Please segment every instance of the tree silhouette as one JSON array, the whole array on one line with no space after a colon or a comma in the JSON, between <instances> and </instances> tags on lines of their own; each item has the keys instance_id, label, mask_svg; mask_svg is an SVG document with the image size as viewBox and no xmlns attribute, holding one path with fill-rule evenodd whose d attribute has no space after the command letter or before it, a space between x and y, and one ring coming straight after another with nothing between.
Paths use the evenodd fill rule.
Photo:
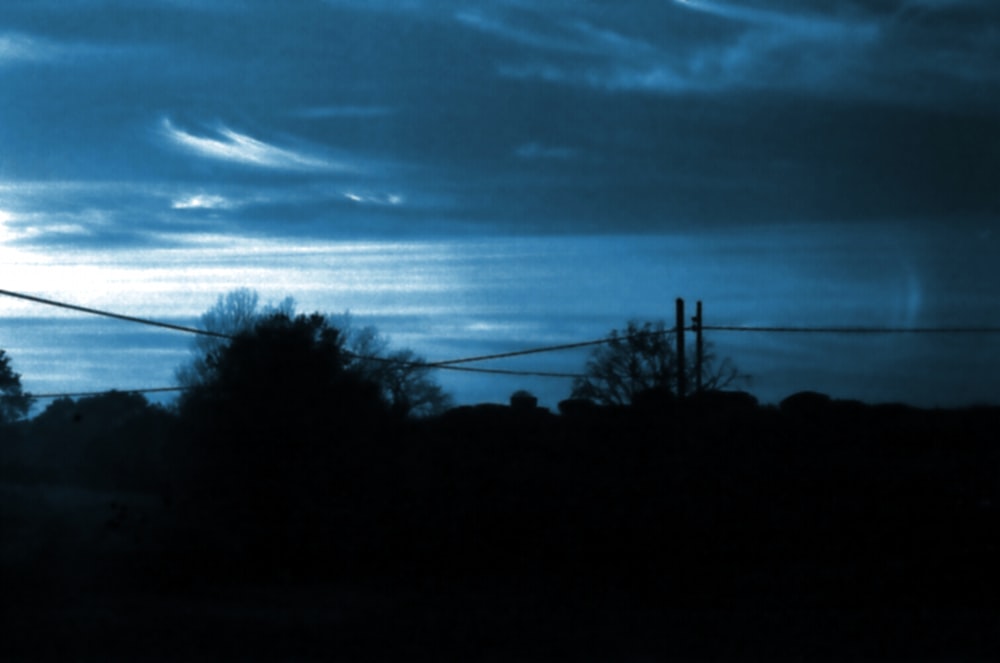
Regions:
<instances>
[{"instance_id":1,"label":"tree silhouette","mask_svg":"<svg viewBox=\"0 0 1000 663\"><path fill-rule=\"evenodd\" d=\"M32 441L26 459L35 468L53 479L73 484L82 483L103 488L158 489L163 470L162 454L173 418L166 408L151 404L142 394L117 391L111 391L74 400L67 397L56 399L28 423L25 430Z\"/></svg>"},{"instance_id":2,"label":"tree silhouette","mask_svg":"<svg viewBox=\"0 0 1000 663\"><path fill-rule=\"evenodd\" d=\"M677 396L677 362L674 347L675 333L666 327L663 321L640 323L634 320L628 322L624 330L612 330L609 341L593 350L585 368L585 376L574 381L571 397L575 399L587 399L602 405L632 405L645 394L656 393ZM738 371L727 358L716 368L713 354L707 352L703 359L702 384L705 390L722 389L741 377ZM694 361L692 356L687 362L685 369L688 385L694 385Z\"/></svg>"},{"instance_id":3,"label":"tree silhouette","mask_svg":"<svg viewBox=\"0 0 1000 663\"><path fill-rule=\"evenodd\" d=\"M241 561L272 570L291 563L302 550L317 550L329 541L334 523L330 518L330 505L348 488L372 442L392 421L379 387L349 366L341 333L320 314L290 316L276 312L257 321L251 329L239 333L204 357L204 381L186 391L179 402L181 436L169 457L181 518L202 533L208 532L238 546ZM207 544L213 551L226 549L217 541Z\"/></svg>"},{"instance_id":4,"label":"tree silhouette","mask_svg":"<svg viewBox=\"0 0 1000 663\"><path fill-rule=\"evenodd\" d=\"M345 346L350 355L350 365L368 379L380 385L384 397L396 415L423 417L440 414L452 406L452 399L432 377L424 359L409 349L389 351L389 340L371 326L356 328L351 323L350 316L346 314L338 318L338 325L345 337Z\"/></svg>"},{"instance_id":5,"label":"tree silhouette","mask_svg":"<svg viewBox=\"0 0 1000 663\"><path fill-rule=\"evenodd\" d=\"M26 416L31 406L33 400L29 394L23 392L20 381L20 374L13 371L10 362L10 358L4 350L0 350L0 424L11 423Z\"/></svg>"},{"instance_id":6,"label":"tree silhouette","mask_svg":"<svg viewBox=\"0 0 1000 663\"><path fill-rule=\"evenodd\" d=\"M424 359L409 349L391 350L389 340L372 326L357 327L348 313L326 318L328 325L338 330L345 368L380 386L383 398L389 403L393 413L402 416L433 416L451 407L452 399L433 379ZM293 319L295 315L295 300L289 296L277 304L259 305L259 294L252 289L241 288L219 296L215 304L200 317L200 327L209 332L230 337L250 330L263 319L279 313ZM212 379L212 369L207 361L230 342L227 338L209 335L195 336L192 349L195 355L190 362L178 368L175 373L178 383L185 387L196 387Z\"/></svg>"},{"instance_id":7,"label":"tree silhouette","mask_svg":"<svg viewBox=\"0 0 1000 663\"><path fill-rule=\"evenodd\" d=\"M186 391L180 402L181 414L215 422L232 432L238 430L253 437L281 431L284 438L291 430L306 435L329 427L336 414L342 414L346 419L335 423L340 427L360 418L365 414L385 407L375 384L367 380L359 371L351 369L341 333L320 314L289 316L284 313L272 313L257 320L251 329L237 333L228 344L220 344L203 357L202 383Z\"/></svg>"},{"instance_id":8,"label":"tree silhouette","mask_svg":"<svg viewBox=\"0 0 1000 663\"><path fill-rule=\"evenodd\" d=\"M200 316L199 323L200 328L217 335L232 336L250 330L263 317L276 313L283 313L290 317L294 315L295 303L293 298L287 297L277 305L269 304L260 308L258 292L248 288L238 288L218 297L216 303ZM199 335L193 338L192 350L195 355L191 362L178 368L175 375L181 386L189 387L197 385L205 381L210 373L205 359L229 342L221 336Z\"/></svg>"}]
</instances>

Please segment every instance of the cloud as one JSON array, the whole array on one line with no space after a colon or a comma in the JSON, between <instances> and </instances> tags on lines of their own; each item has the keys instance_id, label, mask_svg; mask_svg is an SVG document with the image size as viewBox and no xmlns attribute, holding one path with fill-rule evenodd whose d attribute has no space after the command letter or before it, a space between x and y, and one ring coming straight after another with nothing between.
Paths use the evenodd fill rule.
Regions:
<instances>
[{"instance_id":1,"label":"cloud","mask_svg":"<svg viewBox=\"0 0 1000 663\"><path fill-rule=\"evenodd\" d=\"M210 210L221 209L230 209L236 205L232 201L222 196L205 194L196 194L173 200L171 207L174 209L189 210L196 209L206 209Z\"/></svg>"},{"instance_id":2,"label":"cloud","mask_svg":"<svg viewBox=\"0 0 1000 663\"><path fill-rule=\"evenodd\" d=\"M197 155L243 165L283 170L304 171L353 171L352 167L310 154L276 146L224 127L218 130L219 138L197 136L174 126L168 117L162 120L162 131L171 142Z\"/></svg>"},{"instance_id":3,"label":"cloud","mask_svg":"<svg viewBox=\"0 0 1000 663\"><path fill-rule=\"evenodd\" d=\"M72 213L63 213L17 212L9 210L0 210L0 240L10 244L39 243L43 244L79 241L84 238L95 236L98 232L108 227L109 219L103 211L95 209L85 209Z\"/></svg>"},{"instance_id":4,"label":"cloud","mask_svg":"<svg viewBox=\"0 0 1000 663\"><path fill-rule=\"evenodd\" d=\"M20 62L24 63L35 62L50 62L58 60L66 60L76 56L82 56L96 49L92 47L65 44L34 36L30 36L25 34L8 32L0 35L0 64Z\"/></svg>"},{"instance_id":5,"label":"cloud","mask_svg":"<svg viewBox=\"0 0 1000 663\"><path fill-rule=\"evenodd\" d=\"M75 65L112 58L132 57L141 52L148 52L154 50L144 46L116 46L78 41L63 41L17 32L0 33L0 65L19 63L56 63L66 65Z\"/></svg>"},{"instance_id":6,"label":"cloud","mask_svg":"<svg viewBox=\"0 0 1000 663\"><path fill-rule=\"evenodd\" d=\"M486 16L478 11L462 11L455 14L455 19L461 23L476 30L525 46L547 50L577 52L585 52L587 47L579 41L553 34L547 34L521 27L517 27L498 19Z\"/></svg>"},{"instance_id":7,"label":"cloud","mask_svg":"<svg viewBox=\"0 0 1000 663\"><path fill-rule=\"evenodd\" d=\"M34 39L18 34L5 34L0 36L0 62L43 60L48 57L47 48Z\"/></svg>"},{"instance_id":8,"label":"cloud","mask_svg":"<svg viewBox=\"0 0 1000 663\"><path fill-rule=\"evenodd\" d=\"M780 12L705 0L675 0L644 22L610 13L606 16L581 10L576 17L554 12L519 15L525 20L505 21L466 11L455 16L466 25L519 45L535 47L526 63L523 55L509 57L496 68L501 76L583 86L610 92L630 91L669 94L720 92L736 89L787 88L815 88L854 72L854 65L879 38L881 26L874 20L803 12ZM668 31L658 36L649 26L662 24ZM707 15L709 21L692 22L699 14Z\"/></svg>"},{"instance_id":9,"label":"cloud","mask_svg":"<svg viewBox=\"0 0 1000 663\"><path fill-rule=\"evenodd\" d=\"M22 231L16 227L17 216L11 211L0 209L0 250L2 250L3 246L11 241L19 239L22 235Z\"/></svg>"},{"instance_id":10,"label":"cloud","mask_svg":"<svg viewBox=\"0 0 1000 663\"><path fill-rule=\"evenodd\" d=\"M755 8L743 5L728 4L709 0L673 0L676 4L700 12L751 25L785 31L798 40L820 40L872 38L877 34L877 26L872 23L842 20L818 15L796 14Z\"/></svg>"},{"instance_id":11,"label":"cloud","mask_svg":"<svg viewBox=\"0 0 1000 663\"><path fill-rule=\"evenodd\" d=\"M468 27L519 45L531 47L539 50L586 55L633 55L655 52L655 48L645 40L629 36L608 27L597 27L590 21L580 18L555 18L542 13L522 13L516 16L518 20L505 20L476 11L465 10L455 13L455 20Z\"/></svg>"},{"instance_id":12,"label":"cloud","mask_svg":"<svg viewBox=\"0 0 1000 663\"><path fill-rule=\"evenodd\" d=\"M599 11L584 5L560 11L543 4L531 12L505 13L494 2L494 15L464 13L457 16L465 25L529 48L513 51L498 60L495 71L502 77L590 88L609 93L645 93L671 96L752 91L800 92L843 100L877 100L913 106L997 103L997 94L980 87L1000 85L1000 39L1000 4L976 0L911 0L882 10L859 4L833 6L810 2L789 3L739 3L722 0L672 0L645 13L641 22L633 12Z\"/></svg>"},{"instance_id":13,"label":"cloud","mask_svg":"<svg viewBox=\"0 0 1000 663\"><path fill-rule=\"evenodd\" d=\"M884 60L887 66L900 73L921 81L923 89L941 89L942 84L957 82L967 85L965 99L972 97L981 99L1000 83L1000 38L1000 3L971 0L912 0L902 4L887 24ZM949 85L948 92L955 96Z\"/></svg>"},{"instance_id":14,"label":"cloud","mask_svg":"<svg viewBox=\"0 0 1000 663\"><path fill-rule=\"evenodd\" d=\"M359 204L372 204L380 206L398 206L404 204L405 200L404 196L396 193L378 194L363 193L353 190L343 191L343 197L352 202Z\"/></svg>"}]
</instances>

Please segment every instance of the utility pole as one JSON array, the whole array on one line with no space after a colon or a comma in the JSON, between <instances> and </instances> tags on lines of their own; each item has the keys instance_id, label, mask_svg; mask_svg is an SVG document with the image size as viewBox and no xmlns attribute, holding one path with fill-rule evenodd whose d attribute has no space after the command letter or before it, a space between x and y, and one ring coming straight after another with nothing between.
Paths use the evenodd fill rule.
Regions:
<instances>
[{"instance_id":1,"label":"utility pole","mask_svg":"<svg viewBox=\"0 0 1000 663\"><path fill-rule=\"evenodd\" d=\"M696 306L696 314L693 318L694 327L696 334L696 352L695 367L696 393L701 394L703 387L703 365L704 349L702 329L703 325L703 320L702 301L698 300Z\"/></svg>"},{"instance_id":2,"label":"utility pole","mask_svg":"<svg viewBox=\"0 0 1000 663\"><path fill-rule=\"evenodd\" d=\"M677 391L678 398L683 399L686 395L687 387L686 380L685 355L685 329L684 300L681 298L676 298L676 328L677 358Z\"/></svg>"}]
</instances>

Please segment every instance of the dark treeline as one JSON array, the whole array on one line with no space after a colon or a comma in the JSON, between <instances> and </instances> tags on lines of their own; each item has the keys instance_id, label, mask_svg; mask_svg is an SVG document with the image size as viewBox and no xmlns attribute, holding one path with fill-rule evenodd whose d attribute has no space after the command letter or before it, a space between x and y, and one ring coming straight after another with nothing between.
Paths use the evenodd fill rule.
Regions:
<instances>
[{"instance_id":1,"label":"dark treeline","mask_svg":"<svg viewBox=\"0 0 1000 663\"><path fill-rule=\"evenodd\" d=\"M1000 541L1000 407L924 411L902 405L867 405L806 392L766 407L744 392L713 391L680 399L666 390L638 394L631 405L603 406L580 399L566 400L558 413L536 407L530 395L519 392L508 405L460 406L423 419L403 416L368 372L350 362L333 330L316 317L277 315L208 357L204 379L171 409L149 404L142 396L119 393L54 402L39 417L6 425L3 435L5 623L13 628L7 644L19 658L80 652L76 646L127 657L150 641L168 658L206 652L239 658L413 658L423 656L575 658L625 655L742 658L982 658L994 651L1000 604L997 546Z\"/></svg>"}]
</instances>

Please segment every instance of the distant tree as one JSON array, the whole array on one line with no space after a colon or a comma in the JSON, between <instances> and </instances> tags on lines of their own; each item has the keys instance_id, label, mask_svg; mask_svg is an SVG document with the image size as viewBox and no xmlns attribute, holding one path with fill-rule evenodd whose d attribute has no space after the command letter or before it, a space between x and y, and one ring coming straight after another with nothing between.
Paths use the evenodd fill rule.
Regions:
<instances>
[{"instance_id":1,"label":"distant tree","mask_svg":"<svg viewBox=\"0 0 1000 663\"><path fill-rule=\"evenodd\" d=\"M287 430L299 427L305 422L318 422L340 412L357 417L362 414L353 406L382 407L377 387L359 371L351 369L341 333L320 314L290 316L284 313L271 313L260 318L249 329L237 333L230 342L219 345L204 357L201 372L202 383L188 390L181 398L181 414L195 406L203 410L202 414L212 419L225 420L230 427L238 421L251 421L252 430L276 424Z\"/></svg>"},{"instance_id":2,"label":"distant tree","mask_svg":"<svg viewBox=\"0 0 1000 663\"><path fill-rule=\"evenodd\" d=\"M663 321L641 323L630 320L624 330L612 330L607 343L597 346L586 363L585 376L574 380L571 398L576 399L587 399L602 405L629 405L635 403L637 398L652 393L676 396L678 385L674 332L666 328ZM707 352L703 358L702 385L705 390L722 389L741 377L737 369L728 359L716 366L714 355ZM694 357L686 362L686 375L689 388L693 389L695 382Z\"/></svg>"},{"instance_id":3,"label":"distant tree","mask_svg":"<svg viewBox=\"0 0 1000 663\"><path fill-rule=\"evenodd\" d=\"M390 341L373 326L357 327L349 313L326 317L326 323L337 330L346 368L380 387L383 397L390 405L392 412L401 416L431 416L440 413L452 406L452 399L434 380L424 359L409 349L390 349ZM241 288L219 296L215 304L200 317L199 328L229 337L248 331L265 318L278 314L295 318L295 300L289 296L277 304L260 305L258 292L247 288ZM193 359L176 370L175 375L180 386L191 387L202 385L211 378L212 370L207 359L229 344L229 339L200 334L193 339Z\"/></svg>"},{"instance_id":4,"label":"distant tree","mask_svg":"<svg viewBox=\"0 0 1000 663\"><path fill-rule=\"evenodd\" d=\"M31 396L22 390L19 374L13 371L9 357L4 350L0 350L0 424L10 423L25 417L30 409L33 400Z\"/></svg>"},{"instance_id":5,"label":"distant tree","mask_svg":"<svg viewBox=\"0 0 1000 663\"><path fill-rule=\"evenodd\" d=\"M380 385L383 395L390 405L394 413L403 416L425 417L440 414L452 406L452 399L433 379L425 360L410 349L389 350L389 340L370 325L358 328L353 325L348 314L338 317L337 323L344 336L346 349L349 354L349 365L357 370L366 378Z\"/></svg>"},{"instance_id":6,"label":"distant tree","mask_svg":"<svg viewBox=\"0 0 1000 663\"><path fill-rule=\"evenodd\" d=\"M529 391L521 389L512 393L510 397L510 403L511 407L521 410L534 410L537 406L537 397Z\"/></svg>"},{"instance_id":7,"label":"distant tree","mask_svg":"<svg viewBox=\"0 0 1000 663\"><path fill-rule=\"evenodd\" d=\"M259 305L259 294L254 290L247 288L238 288L218 297L216 303L199 317L199 328L212 333L231 337L251 329L263 317L276 313L281 313L290 317L294 316L295 303L293 298L287 297L277 304ZM180 386L189 387L203 383L209 372L205 359L229 343L226 339L219 336L199 335L194 337L192 343L193 359L176 370L175 376Z\"/></svg>"},{"instance_id":8,"label":"distant tree","mask_svg":"<svg viewBox=\"0 0 1000 663\"><path fill-rule=\"evenodd\" d=\"M163 476L163 450L174 419L165 408L150 403L141 393L111 391L74 400L66 397L55 400L28 423L27 430L32 443L27 459L33 467L53 479L68 483L114 488L128 487L133 490L150 490L158 488L158 482Z\"/></svg>"},{"instance_id":9,"label":"distant tree","mask_svg":"<svg viewBox=\"0 0 1000 663\"><path fill-rule=\"evenodd\" d=\"M181 517L201 532L213 532L240 546L245 563L256 557L269 568L283 565L298 545L313 550L320 540L328 541L333 522L329 509L358 473L373 465L363 461L382 429L390 425L389 408L378 385L351 367L340 331L319 314L290 316L275 312L258 320L250 329L237 333L229 343L220 345L204 358L203 381L183 393L178 408L180 433L169 459Z\"/></svg>"}]
</instances>

